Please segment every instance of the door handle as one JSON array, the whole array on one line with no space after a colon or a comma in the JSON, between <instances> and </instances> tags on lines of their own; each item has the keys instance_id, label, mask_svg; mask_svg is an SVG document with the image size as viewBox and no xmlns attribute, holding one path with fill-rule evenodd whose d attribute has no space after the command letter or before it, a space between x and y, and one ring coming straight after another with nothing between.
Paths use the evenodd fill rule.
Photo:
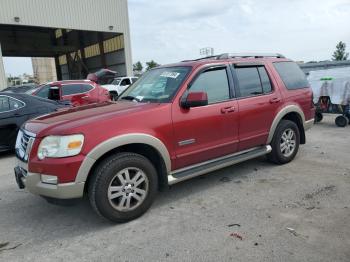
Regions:
<instances>
[{"instance_id":1,"label":"door handle","mask_svg":"<svg viewBox=\"0 0 350 262\"><path fill-rule=\"evenodd\" d=\"M226 113L234 112L235 111L235 107L233 106L229 106L231 107L227 107L221 108L221 113L225 114Z\"/></svg>"},{"instance_id":2,"label":"door handle","mask_svg":"<svg viewBox=\"0 0 350 262\"><path fill-rule=\"evenodd\" d=\"M275 98L271 98L270 101L271 105L273 103L277 103L281 101L282 100L278 97L273 97Z\"/></svg>"}]
</instances>

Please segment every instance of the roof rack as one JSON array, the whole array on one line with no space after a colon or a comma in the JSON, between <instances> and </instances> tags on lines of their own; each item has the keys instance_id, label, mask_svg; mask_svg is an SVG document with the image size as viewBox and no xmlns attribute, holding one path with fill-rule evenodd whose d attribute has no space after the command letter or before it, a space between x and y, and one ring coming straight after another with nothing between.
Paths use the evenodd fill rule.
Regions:
<instances>
[{"instance_id":1,"label":"roof rack","mask_svg":"<svg viewBox=\"0 0 350 262\"><path fill-rule=\"evenodd\" d=\"M281 54L277 53L231 53L233 54L228 53L224 53L215 57L218 60L222 59L237 58L250 58L248 57L257 58L271 57L280 58L285 58L285 56Z\"/></svg>"},{"instance_id":2,"label":"roof rack","mask_svg":"<svg viewBox=\"0 0 350 262\"><path fill-rule=\"evenodd\" d=\"M277 53L223 53L223 54L211 56L204 57L195 59L185 60L181 61L183 62L198 61L208 59L214 59L219 60L233 58L264 58L268 57L279 58L285 58L285 56L281 54Z\"/></svg>"}]
</instances>

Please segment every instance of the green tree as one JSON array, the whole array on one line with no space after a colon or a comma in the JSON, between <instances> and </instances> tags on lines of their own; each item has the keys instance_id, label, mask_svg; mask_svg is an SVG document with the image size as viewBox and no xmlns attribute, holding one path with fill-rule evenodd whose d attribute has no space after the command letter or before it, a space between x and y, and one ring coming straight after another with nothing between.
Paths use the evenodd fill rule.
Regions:
<instances>
[{"instance_id":1,"label":"green tree","mask_svg":"<svg viewBox=\"0 0 350 262\"><path fill-rule=\"evenodd\" d=\"M138 72L142 72L143 68L143 66L141 62L139 61L134 64L133 65L133 71Z\"/></svg>"},{"instance_id":2,"label":"green tree","mask_svg":"<svg viewBox=\"0 0 350 262\"><path fill-rule=\"evenodd\" d=\"M347 60L349 55L349 53L346 53L346 44L344 42L340 41L336 46L336 51L333 53L332 60L337 61Z\"/></svg>"},{"instance_id":3,"label":"green tree","mask_svg":"<svg viewBox=\"0 0 350 262\"><path fill-rule=\"evenodd\" d=\"M148 62L146 62L147 68L146 69L147 71L155 67L159 66L160 65L153 60L152 60Z\"/></svg>"}]
</instances>

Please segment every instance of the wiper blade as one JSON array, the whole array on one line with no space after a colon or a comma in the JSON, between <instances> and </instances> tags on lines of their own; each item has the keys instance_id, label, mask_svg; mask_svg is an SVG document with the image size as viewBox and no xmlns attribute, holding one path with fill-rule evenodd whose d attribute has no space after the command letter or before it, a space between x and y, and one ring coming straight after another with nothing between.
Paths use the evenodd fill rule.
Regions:
<instances>
[{"instance_id":1,"label":"wiper blade","mask_svg":"<svg viewBox=\"0 0 350 262\"><path fill-rule=\"evenodd\" d=\"M134 100L138 102L140 102L140 100L138 98L131 96L128 95L128 96L121 97L121 99L125 100L134 101Z\"/></svg>"}]
</instances>

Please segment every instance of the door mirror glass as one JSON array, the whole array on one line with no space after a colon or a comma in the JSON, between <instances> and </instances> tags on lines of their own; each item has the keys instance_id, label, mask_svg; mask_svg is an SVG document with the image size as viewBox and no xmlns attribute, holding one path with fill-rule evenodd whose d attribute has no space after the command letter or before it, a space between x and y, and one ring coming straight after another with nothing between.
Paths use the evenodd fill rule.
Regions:
<instances>
[{"instance_id":1,"label":"door mirror glass","mask_svg":"<svg viewBox=\"0 0 350 262\"><path fill-rule=\"evenodd\" d=\"M208 105L208 96L206 92L198 91L200 92L190 92L181 99L181 105L183 108L187 108L204 106Z\"/></svg>"}]
</instances>

